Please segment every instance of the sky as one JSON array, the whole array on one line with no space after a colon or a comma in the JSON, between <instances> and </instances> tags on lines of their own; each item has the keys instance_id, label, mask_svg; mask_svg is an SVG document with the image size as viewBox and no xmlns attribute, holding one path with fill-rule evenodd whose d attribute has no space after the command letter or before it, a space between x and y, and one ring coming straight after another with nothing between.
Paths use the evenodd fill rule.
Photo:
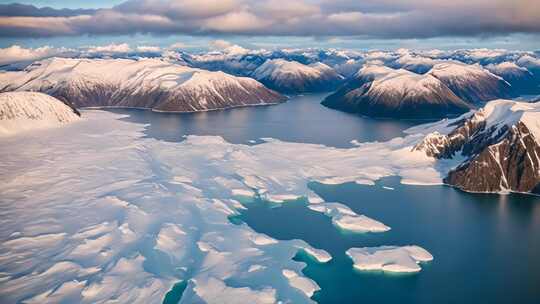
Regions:
<instances>
[{"instance_id":1,"label":"sky","mask_svg":"<svg viewBox=\"0 0 540 304\"><path fill-rule=\"evenodd\" d=\"M537 0L355 0L117 0L113 1L97 0L90 1L30 0L0 1L0 48L16 45L35 48L46 45L56 47L72 47L118 43L153 45L162 47L181 42L187 49L202 50L209 48L211 42L217 39L225 40L249 48L309 47L329 47L359 49L395 49L404 47L417 49L497 48L528 50L540 50L540 7Z\"/></svg>"}]
</instances>

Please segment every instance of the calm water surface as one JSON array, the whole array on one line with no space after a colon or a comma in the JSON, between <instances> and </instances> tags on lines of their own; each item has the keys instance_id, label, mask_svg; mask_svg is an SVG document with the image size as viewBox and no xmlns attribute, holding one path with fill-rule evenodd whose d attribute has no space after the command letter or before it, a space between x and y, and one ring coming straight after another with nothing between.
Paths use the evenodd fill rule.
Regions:
<instances>
[{"instance_id":1,"label":"calm water surface","mask_svg":"<svg viewBox=\"0 0 540 304\"><path fill-rule=\"evenodd\" d=\"M236 219L243 221L255 230L281 240L302 239L315 247L327 250L334 258L328 263L322 265L302 255L295 257L307 263L304 273L318 283L322 288L312 299L322 303L540 303L540 198L526 195L491 195L469 194L444 186L415 186L401 185L397 177L381 179L374 187L350 183L337 185L310 184L311 188L327 201L336 201L347 205L357 212L381 221L392 228L388 233L352 234L339 232L325 215L306 209L303 199L276 207L266 202L256 201L246 204L248 208ZM375 120L339 112L322 107L319 103L325 95L299 96L282 105L190 114L168 114L139 110L113 110L114 112L131 114L128 120L148 124L146 136L169 141L181 141L183 135L219 135L234 143L243 143L263 137L271 137L289 141L324 144L339 147L351 147L350 141L381 141L403 135L402 131L416 122ZM430 251L435 257L434 261L423 265L420 274L390 275L379 272L359 272L352 269L352 261L344 254L347 249L355 247L417 244ZM396 190L386 190L382 186L392 187Z\"/></svg>"},{"instance_id":2,"label":"calm water surface","mask_svg":"<svg viewBox=\"0 0 540 304\"><path fill-rule=\"evenodd\" d=\"M309 143L318 143L338 147L351 147L350 140L369 141L382 141L403 135L402 130L419 123L408 121L378 120L358 117L358 116L329 109L320 105L320 101L325 98L325 93L295 97L283 104L268 106L246 107L220 111L214 111L195 113L158 113L145 110L129 109L116 109L111 111L124 114L131 114L130 121L150 124L147 130L147 136L168 141L181 141L183 135L217 135L221 136L231 143L248 143L248 141L266 137L271 137L286 141Z\"/></svg>"}]
</instances>

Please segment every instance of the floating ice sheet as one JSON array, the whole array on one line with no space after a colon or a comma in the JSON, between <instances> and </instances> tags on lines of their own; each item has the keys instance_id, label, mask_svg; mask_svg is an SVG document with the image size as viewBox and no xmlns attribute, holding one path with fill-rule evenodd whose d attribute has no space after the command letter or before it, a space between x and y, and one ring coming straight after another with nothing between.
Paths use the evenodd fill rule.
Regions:
<instances>
[{"instance_id":1,"label":"floating ice sheet","mask_svg":"<svg viewBox=\"0 0 540 304\"><path fill-rule=\"evenodd\" d=\"M426 250L418 246L404 246L400 247L396 246L383 246L379 247L351 248L346 253L354 261L354 267L359 270L380 270L388 272L418 272L422 269L419 265L420 262L427 262L433 260L433 256Z\"/></svg>"}]
</instances>

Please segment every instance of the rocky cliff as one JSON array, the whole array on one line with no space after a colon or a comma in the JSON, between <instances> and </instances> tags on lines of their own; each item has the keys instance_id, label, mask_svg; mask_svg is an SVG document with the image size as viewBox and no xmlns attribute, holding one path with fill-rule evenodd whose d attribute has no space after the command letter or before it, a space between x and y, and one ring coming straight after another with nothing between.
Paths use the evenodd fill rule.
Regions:
<instances>
[{"instance_id":1,"label":"rocky cliff","mask_svg":"<svg viewBox=\"0 0 540 304\"><path fill-rule=\"evenodd\" d=\"M496 100L488 103L485 107L474 113L467 114L458 119L446 123L445 129L450 130L446 133L436 132L430 133L419 143L413 149L423 151L428 155L437 158L463 158L462 163L448 173L444 182L467 191L476 192L499 192L503 191L526 192L540 194L540 104L520 102L508 100Z\"/></svg>"}]
</instances>

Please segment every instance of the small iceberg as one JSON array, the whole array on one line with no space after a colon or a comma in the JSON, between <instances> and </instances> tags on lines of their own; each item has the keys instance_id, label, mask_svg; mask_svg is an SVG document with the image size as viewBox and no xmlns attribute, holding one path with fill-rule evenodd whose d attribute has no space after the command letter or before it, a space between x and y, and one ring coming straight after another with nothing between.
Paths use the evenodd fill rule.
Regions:
<instances>
[{"instance_id":1,"label":"small iceberg","mask_svg":"<svg viewBox=\"0 0 540 304\"><path fill-rule=\"evenodd\" d=\"M302 248L303 251L310 256L320 263L325 263L329 262L332 258L332 256L326 251L322 249L318 249L308 246Z\"/></svg>"},{"instance_id":2,"label":"small iceberg","mask_svg":"<svg viewBox=\"0 0 540 304\"><path fill-rule=\"evenodd\" d=\"M288 279L290 285L295 288L300 290L310 299L316 291L320 290L320 287L312 280L306 277L299 275L295 270L284 269L282 272L283 276Z\"/></svg>"},{"instance_id":3,"label":"small iceberg","mask_svg":"<svg viewBox=\"0 0 540 304\"><path fill-rule=\"evenodd\" d=\"M406 273L419 272L421 268L418 263L432 261L433 257L429 252L421 247L412 245L414 246L387 246L375 247L353 248L346 251L346 254L354 261L354 268L362 271L379 270L387 272Z\"/></svg>"},{"instance_id":4,"label":"small iceberg","mask_svg":"<svg viewBox=\"0 0 540 304\"><path fill-rule=\"evenodd\" d=\"M310 205L307 207L314 211L323 213L331 218L334 226L346 231L358 233L373 232L384 232L392 229L380 222L363 215L358 215L348 207L339 203L321 203L323 204Z\"/></svg>"}]
</instances>

